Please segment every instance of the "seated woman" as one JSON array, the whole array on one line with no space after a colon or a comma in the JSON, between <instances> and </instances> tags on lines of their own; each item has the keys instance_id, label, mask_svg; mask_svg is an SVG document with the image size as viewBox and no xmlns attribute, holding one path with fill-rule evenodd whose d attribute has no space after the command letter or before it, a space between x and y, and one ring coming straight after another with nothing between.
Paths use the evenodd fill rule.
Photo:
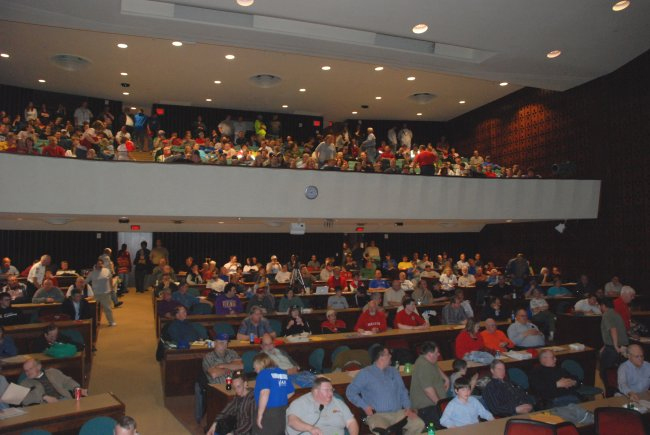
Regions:
<instances>
[{"instance_id":1,"label":"seated woman","mask_svg":"<svg viewBox=\"0 0 650 435\"><path fill-rule=\"evenodd\" d=\"M287 323L285 329L285 336L296 335L300 334L304 332L311 333L311 329L308 322L302 318L299 306L292 306L289 310L289 315L290 319Z\"/></svg>"},{"instance_id":2,"label":"seated woman","mask_svg":"<svg viewBox=\"0 0 650 435\"><path fill-rule=\"evenodd\" d=\"M562 284L561 279L555 279L554 281L554 285L548 289L547 295L550 297L554 297L571 296L572 294L568 289L562 286Z\"/></svg>"},{"instance_id":3,"label":"seated woman","mask_svg":"<svg viewBox=\"0 0 650 435\"><path fill-rule=\"evenodd\" d=\"M433 296L431 292L428 288L428 284L426 280L420 280L417 287L410 296L416 301L416 305L429 305L433 303Z\"/></svg>"},{"instance_id":4,"label":"seated woman","mask_svg":"<svg viewBox=\"0 0 650 435\"><path fill-rule=\"evenodd\" d=\"M288 312L290 307L295 306L299 307L301 309L305 308L304 304L301 298L294 295L294 289L289 287L286 291L285 296L279 301L278 306L278 312Z\"/></svg>"},{"instance_id":5,"label":"seated woman","mask_svg":"<svg viewBox=\"0 0 650 435\"><path fill-rule=\"evenodd\" d=\"M479 335L480 324L471 319L466 322L465 328L457 337L455 343L455 350L456 358L463 359L465 355L474 351L480 351L485 349L483 340L480 334Z\"/></svg>"},{"instance_id":6,"label":"seated woman","mask_svg":"<svg viewBox=\"0 0 650 435\"><path fill-rule=\"evenodd\" d=\"M491 296L489 300L489 304L484 307L481 314L481 320L485 320L491 318L498 321L505 320L509 319L511 312L507 310L501 310L501 299L497 296Z\"/></svg>"},{"instance_id":7,"label":"seated woman","mask_svg":"<svg viewBox=\"0 0 650 435\"><path fill-rule=\"evenodd\" d=\"M326 334L344 332L347 330L347 326L343 320L337 319L337 315L335 310L331 309L326 312L326 320L321 323L321 333Z\"/></svg>"}]
</instances>

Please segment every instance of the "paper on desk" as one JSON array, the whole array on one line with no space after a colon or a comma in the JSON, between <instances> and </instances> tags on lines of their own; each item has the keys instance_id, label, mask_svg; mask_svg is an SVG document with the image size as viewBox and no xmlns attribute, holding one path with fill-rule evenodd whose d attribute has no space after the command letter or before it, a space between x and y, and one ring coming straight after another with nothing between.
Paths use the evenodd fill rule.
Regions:
<instances>
[{"instance_id":1,"label":"paper on desk","mask_svg":"<svg viewBox=\"0 0 650 435\"><path fill-rule=\"evenodd\" d=\"M20 405L27 395L31 389L16 384L11 382L0 399L5 403L13 405Z\"/></svg>"},{"instance_id":2,"label":"paper on desk","mask_svg":"<svg viewBox=\"0 0 650 435\"><path fill-rule=\"evenodd\" d=\"M20 416L26 414L27 412L21 408L6 408L8 409L0 410L0 420L4 420L9 418L14 417Z\"/></svg>"},{"instance_id":3,"label":"paper on desk","mask_svg":"<svg viewBox=\"0 0 650 435\"><path fill-rule=\"evenodd\" d=\"M31 357L24 355L19 354L19 355L8 357L1 359L2 363L5 364L22 363Z\"/></svg>"}]
</instances>

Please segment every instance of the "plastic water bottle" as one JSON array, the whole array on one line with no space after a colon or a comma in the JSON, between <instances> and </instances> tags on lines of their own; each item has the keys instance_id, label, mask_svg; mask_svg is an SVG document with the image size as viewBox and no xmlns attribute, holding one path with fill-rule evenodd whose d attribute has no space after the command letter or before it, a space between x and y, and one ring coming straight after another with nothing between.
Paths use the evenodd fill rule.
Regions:
<instances>
[{"instance_id":1,"label":"plastic water bottle","mask_svg":"<svg viewBox=\"0 0 650 435\"><path fill-rule=\"evenodd\" d=\"M429 423L427 430L427 435L435 435L435 428L433 423Z\"/></svg>"},{"instance_id":2,"label":"plastic water bottle","mask_svg":"<svg viewBox=\"0 0 650 435\"><path fill-rule=\"evenodd\" d=\"M514 310L511 315L511 320L513 324L515 321L515 315Z\"/></svg>"}]
</instances>

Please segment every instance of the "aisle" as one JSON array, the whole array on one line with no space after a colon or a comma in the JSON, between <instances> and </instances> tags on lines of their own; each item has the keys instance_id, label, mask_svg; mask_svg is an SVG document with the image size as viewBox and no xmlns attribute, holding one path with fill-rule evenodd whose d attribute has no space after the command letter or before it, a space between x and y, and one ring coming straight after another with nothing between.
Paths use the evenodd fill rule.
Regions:
<instances>
[{"instance_id":1,"label":"aisle","mask_svg":"<svg viewBox=\"0 0 650 435\"><path fill-rule=\"evenodd\" d=\"M152 310L151 293L137 294L133 288L123 299L124 303L121 308L113 310L117 327L108 327L104 318L101 326L89 386L90 394L113 392L126 404L126 413L136 419L139 432L144 435L163 434L188 434L187 430L165 407L163 398L159 365L155 359L155 348L156 344Z\"/></svg>"}]
</instances>

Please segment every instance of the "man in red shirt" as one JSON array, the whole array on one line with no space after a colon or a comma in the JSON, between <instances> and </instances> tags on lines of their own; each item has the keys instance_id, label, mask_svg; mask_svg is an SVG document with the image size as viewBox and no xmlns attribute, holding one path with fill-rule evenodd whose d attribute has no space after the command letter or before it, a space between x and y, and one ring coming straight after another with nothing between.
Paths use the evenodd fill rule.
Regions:
<instances>
[{"instance_id":1,"label":"man in red shirt","mask_svg":"<svg viewBox=\"0 0 650 435\"><path fill-rule=\"evenodd\" d=\"M329 291L334 291L338 288L344 290L347 286L347 279L341 274L339 265L333 268L333 275L329 277L327 284L329 288Z\"/></svg>"},{"instance_id":2,"label":"man in red shirt","mask_svg":"<svg viewBox=\"0 0 650 435\"><path fill-rule=\"evenodd\" d=\"M42 148L42 156L59 157L65 157L65 150L58 145L56 137L50 136L48 139L48 145Z\"/></svg>"},{"instance_id":3,"label":"man in red shirt","mask_svg":"<svg viewBox=\"0 0 650 435\"><path fill-rule=\"evenodd\" d=\"M354 329L358 332L362 333L367 331L373 333L384 332L387 328L387 323L385 313L379 310L378 309L377 300L371 300L368 304L368 309L362 312L358 319Z\"/></svg>"},{"instance_id":4,"label":"man in red shirt","mask_svg":"<svg viewBox=\"0 0 650 435\"><path fill-rule=\"evenodd\" d=\"M421 175L435 175L435 164L438 158L437 154L431 151L427 150L424 145L420 145L418 152L413 161L414 165L419 165Z\"/></svg>"},{"instance_id":5,"label":"man in red shirt","mask_svg":"<svg viewBox=\"0 0 650 435\"><path fill-rule=\"evenodd\" d=\"M398 329L425 329L429 326L425 320L417 313L415 301L412 298L408 297L403 299L403 309L398 312L395 318L394 327Z\"/></svg>"},{"instance_id":6,"label":"man in red shirt","mask_svg":"<svg viewBox=\"0 0 650 435\"><path fill-rule=\"evenodd\" d=\"M617 313L621 316L625 325L626 331L629 331L631 327L631 315L629 305L635 297L635 291L632 287L628 286L623 286L620 293L620 297L614 300L614 308Z\"/></svg>"}]
</instances>

